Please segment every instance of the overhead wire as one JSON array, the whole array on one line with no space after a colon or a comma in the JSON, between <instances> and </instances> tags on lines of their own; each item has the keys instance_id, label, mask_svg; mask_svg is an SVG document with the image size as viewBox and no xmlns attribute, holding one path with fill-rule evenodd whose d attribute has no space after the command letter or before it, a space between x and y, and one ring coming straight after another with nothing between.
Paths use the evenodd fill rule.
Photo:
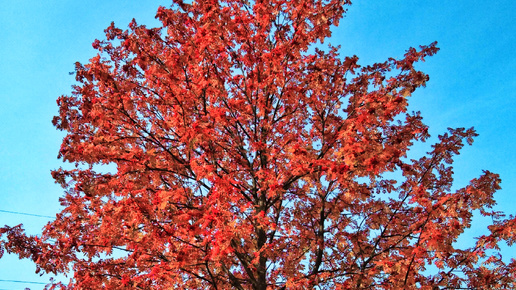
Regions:
<instances>
[{"instance_id":1,"label":"overhead wire","mask_svg":"<svg viewBox=\"0 0 516 290\"><path fill-rule=\"evenodd\" d=\"M55 217L47 216L48 215L43 215L28 213L13 211L4 210L0 209L0 212L4 213L21 215L37 217L52 219L55 219ZM50 283L47 282L25 281L21 280L16 280L0 279L0 282L13 283L32 284L46 285ZM2 289L0 289L0 290L4 290Z\"/></svg>"},{"instance_id":2,"label":"overhead wire","mask_svg":"<svg viewBox=\"0 0 516 290\"><path fill-rule=\"evenodd\" d=\"M0 279L0 282L18 283L31 284L41 284L45 285L50 283L44 282L27 281L17 280L8 280Z\"/></svg>"},{"instance_id":3,"label":"overhead wire","mask_svg":"<svg viewBox=\"0 0 516 290\"><path fill-rule=\"evenodd\" d=\"M29 216L40 217L44 218L55 219L55 217L47 216L48 215L43 215L28 213L18 212L14 211L2 210L0 208L0 212L14 214Z\"/></svg>"}]
</instances>

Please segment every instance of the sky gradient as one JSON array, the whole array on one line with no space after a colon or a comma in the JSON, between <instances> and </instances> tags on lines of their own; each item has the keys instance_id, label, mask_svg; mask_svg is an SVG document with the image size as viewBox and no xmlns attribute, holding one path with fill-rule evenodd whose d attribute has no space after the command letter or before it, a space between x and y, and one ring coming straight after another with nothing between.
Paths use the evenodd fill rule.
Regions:
<instances>
[{"instance_id":1,"label":"sky gradient","mask_svg":"<svg viewBox=\"0 0 516 290\"><path fill-rule=\"evenodd\" d=\"M341 45L341 56L357 55L362 65L383 61L390 57L401 58L408 48L437 41L441 52L416 67L431 75L426 88L417 90L410 101L410 110L421 111L432 137L426 144L414 146L414 157L421 156L447 127L475 127L480 135L472 146L468 146L454 159L455 189L463 186L486 170L501 174L503 188L495 195L498 203L497 209L510 214L516 214L515 131L516 81L514 71L516 64L516 24L513 20L516 3L512 0L486 1L446 1L356 0L329 41L332 45ZM0 226L23 224L29 234L37 234L51 218L13 214L6 211L53 217L60 210L58 199L64 191L52 181L50 171L64 165L56 157L64 134L55 130L51 123L52 117L57 114L56 98L69 93L75 77L68 72L73 72L76 60L84 63L96 54L90 45L96 38L103 39L103 31L113 20L118 27L125 29L133 17L139 23L154 27L159 24L154 18L158 5L168 5L169 1L45 1L20 0L3 2L0 8L0 148ZM0 260L0 289L42 289L44 285L6 282L5 280L48 282L49 276L39 277L31 261L19 261L16 256L6 255ZM473 241L473 237L483 233L489 220L477 218L460 242L469 247ZM516 247L503 247L504 261L516 257Z\"/></svg>"}]
</instances>

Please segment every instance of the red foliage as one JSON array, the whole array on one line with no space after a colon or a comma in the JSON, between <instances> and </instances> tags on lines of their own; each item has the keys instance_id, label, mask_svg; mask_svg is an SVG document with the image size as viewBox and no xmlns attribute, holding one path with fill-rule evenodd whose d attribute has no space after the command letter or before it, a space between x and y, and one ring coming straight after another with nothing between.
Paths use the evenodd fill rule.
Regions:
<instances>
[{"instance_id":1,"label":"red foliage","mask_svg":"<svg viewBox=\"0 0 516 290\"><path fill-rule=\"evenodd\" d=\"M344 289L433 289L437 287L514 288L516 262L505 265L499 257L486 254L502 240L514 243L515 221L492 211L493 194L499 187L499 176L487 171L465 188L452 192L452 157L477 134L471 129L450 129L428 155L416 160L406 160L407 152L414 141L425 141L429 136L419 113L407 113L408 97L429 79L413 65L438 51L435 44L409 49L404 57L361 68L356 57L339 58L338 49L330 46L326 51L308 49L331 35L330 28L338 23L350 1L337 0L319 1L296 0L248 1L236 0L200 1L189 4L177 0L171 9L160 7L156 15L164 27L150 29L132 22L126 32L111 25L106 31L106 40L92 44L100 53L87 64L76 63L77 82L72 95L58 98L60 111L53 124L67 133L58 156L76 165L76 169L53 171L53 178L67 190L61 202L64 208L38 237L27 237L18 226L1 228L1 249L35 261L39 268L51 272L73 272L73 281L62 288L79 289L231 289L294 289L318 287ZM454 243L471 221L473 209L496 219L490 234L479 238L474 248L458 249ZM98 164L117 166L110 174L94 171ZM436 265L437 271L424 271L429 265Z\"/></svg>"}]
</instances>

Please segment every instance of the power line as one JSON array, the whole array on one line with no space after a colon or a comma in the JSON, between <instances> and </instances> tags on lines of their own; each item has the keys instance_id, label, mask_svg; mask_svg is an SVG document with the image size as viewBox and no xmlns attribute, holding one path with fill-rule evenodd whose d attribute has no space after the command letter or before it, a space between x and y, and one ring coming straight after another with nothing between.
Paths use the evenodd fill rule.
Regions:
<instances>
[{"instance_id":1,"label":"power line","mask_svg":"<svg viewBox=\"0 0 516 290\"><path fill-rule=\"evenodd\" d=\"M15 280L8 280L0 279L0 282L5 282L16 283L33 284L41 284L45 285L50 283L42 282L27 281Z\"/></svg>"},{"instance_id":2,"label":"power line","mask_svg":"<svg viewBox=\"0 0 516 290\"><path fill-rule=\"evenodd\" d=\"M14 214L30 216L46 218L55 219L55 217L48 216L44 215L33 214L29 213L17 212L14 211L0 210L0 212Z\"/></svg>"}]
</instances>

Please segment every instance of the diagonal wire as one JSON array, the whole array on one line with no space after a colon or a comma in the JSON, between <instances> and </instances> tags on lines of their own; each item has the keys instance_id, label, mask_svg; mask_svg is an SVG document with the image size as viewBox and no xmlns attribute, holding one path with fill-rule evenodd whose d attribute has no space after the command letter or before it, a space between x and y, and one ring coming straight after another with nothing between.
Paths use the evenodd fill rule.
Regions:
<instances>
[{"instance_id":1,"label":"diagonal wire","mask_svg":"<svg viewBox=\"0 0 516 290\"><path fill-rule=\"evenodd\" d=\"M55 217L48 216L44 215L33 214L29 213L17 212L14 211L0 210L0 212L14 214L30 216L46 218L55 219Z\"/></svg>"},{"instance_id":2,"label":"diagonal wire","mask_svg":"<svg viewBox=\"0 0 516 290\"><path fill-rule=\"evenodd\" d=\"M4 282L17 283L34 284L43 284L45 285L50 283L47 282L39 282L29 281L13 280L8 280L0 279L0 282Z\"/></svg>"}]
</instances>

